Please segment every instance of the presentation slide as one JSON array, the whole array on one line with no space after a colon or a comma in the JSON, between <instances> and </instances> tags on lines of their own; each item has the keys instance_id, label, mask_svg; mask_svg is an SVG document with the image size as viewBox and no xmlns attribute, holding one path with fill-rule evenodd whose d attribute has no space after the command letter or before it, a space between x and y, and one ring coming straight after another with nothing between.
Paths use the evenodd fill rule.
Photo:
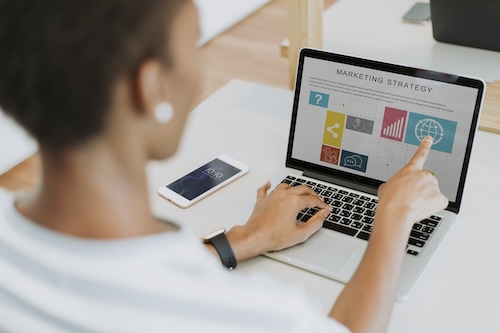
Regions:
<instances>
[{"instance_id":1,"label":"presentation slide","mask_svg":"<svg viewBox=\"0 0 500 333\"><path fill-rule=\"evenodd\" d=\"M293 158L383 181L387 180L404 166L414 154L422 139L428 135L434 138L433 145L424 169L434 174L438 180L442 191L450 200L455 202L478 90L467 87L328 61L306 57L304 61L304 65L292 155Z\"/></svg>"}]
</instances>

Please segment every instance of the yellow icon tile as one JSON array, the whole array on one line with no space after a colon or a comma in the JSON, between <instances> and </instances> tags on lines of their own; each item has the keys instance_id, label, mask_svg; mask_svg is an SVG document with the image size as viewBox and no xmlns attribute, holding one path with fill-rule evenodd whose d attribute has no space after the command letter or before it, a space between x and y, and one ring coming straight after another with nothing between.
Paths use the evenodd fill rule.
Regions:
<instances>
[{"instance_id":1,"label":"yellow icon tile","mask_svg":"<svg viewBox=\"0 0 500 333\"><path fill-rule=\"evenodd\" d=\"M331 111L327 111L325 126L324 130L323 143L332 146L337 147L341 147L343 133L345 122L345 114L335 112Z\"/></svg>"}]
</instances>

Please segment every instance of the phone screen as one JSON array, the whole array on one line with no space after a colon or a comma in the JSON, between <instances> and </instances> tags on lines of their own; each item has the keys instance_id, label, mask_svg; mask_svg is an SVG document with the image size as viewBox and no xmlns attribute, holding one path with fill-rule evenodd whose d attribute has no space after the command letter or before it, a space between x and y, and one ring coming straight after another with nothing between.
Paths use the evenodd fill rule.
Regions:
<instances>
[{"instance_id":1,"label":"phone screen","mask_svg":"<svg viewBox=\"0 0 500 333\"><path fill-rule=\"evenodd\" d=\"M240 172L241 170L217 158L204 165L170 184L166 185L166 187L187 199L192 200L194 199L230 178Z\"/></svg>"}]
</instances>

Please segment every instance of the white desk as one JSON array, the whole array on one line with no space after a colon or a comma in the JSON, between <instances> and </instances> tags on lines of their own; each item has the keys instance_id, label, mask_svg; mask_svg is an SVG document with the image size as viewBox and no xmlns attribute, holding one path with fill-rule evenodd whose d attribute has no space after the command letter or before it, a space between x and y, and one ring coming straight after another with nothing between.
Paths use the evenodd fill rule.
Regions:
<instances>
[{"instance_id":1,"label":"white desk","mask_svg":"<svg viewBox=\"0 0 500 333\"><path fill-rule=\"evenodd\" d=\"M491 51L437 42L432 37L432 23L425 25L420 25L403 22L401 18L417 0L340 0L325 11L323 20L324 34L324 48L333 51L351 53L358 55L440 71L478 77L490 82L500 79L500 52Z\"/></svg>"},{"instance_id":2,"label":"white desk","mask_svg":"<svg viewBox=\"0 0 500 333\"><path fill-rule=\"evenodd\" d=\"M257 188L284 165L290 119L292 107L292 92L285 90L239 81L232 81L196 108L191 114L184 141L177 156L169 161L150 163L148 172L153 211L160 216L191 225L200 236L224 225L224 221L228 219L249 196L255 195ZM496 248L500 234L500 176L497 171L500 165L500 156L497 149L500 145L500 136L484 132L478 132L467 183L463 206L456 224L446 239L435 260L412 296L407 302L396 304L389 331L394 333L451 332L500 332L500 323L496 317L500 307L500 261ZM158 187L215 156L222 151L250 165L250 173L186 210L181 209L160 198L156 193ZM304 287L311 296L318 299L327 311L343 288L343 284L316 275L263 257L258 257L240 265L234 274L249 274L256 271L265 271L286 283L298 284Z\"/></svg>"},{"instance_id":3,"label":"white desk","mask_svg":"<svg viewBox=\"0 0 500 333\"><path fill-rule=\"evenodd\" d=\"M479 49L443 43L435 41L432 34L432 22L426 25L421 25L403 22L402 17L412 6L417 0L339 0L323 12L323 48L326 50L379 60L439 71L481 78L487 82L500 81L500 52ZM285 40L282 45L287 46L289 40ZM430 0L421 0L428 3Z\"/></svg>"}]
</instances>

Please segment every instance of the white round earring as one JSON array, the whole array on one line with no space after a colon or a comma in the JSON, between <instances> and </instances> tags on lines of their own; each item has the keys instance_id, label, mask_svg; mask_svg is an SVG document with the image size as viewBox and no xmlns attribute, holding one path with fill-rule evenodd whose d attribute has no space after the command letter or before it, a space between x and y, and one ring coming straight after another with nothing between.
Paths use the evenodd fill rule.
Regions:
<instances>
[{"instance_id":1,"label":"white round earring","mask_svg":"<svg viewBox=\"0 0 500 333\"><path fill-rule=\"evenodd\" d=\"M160 123L165 123L169 122L172 118L174 113L173 107L170 103L166 102L162 102L158 104L157 104L154 111L156 120Z\"/></svg>"}]
</instances>

